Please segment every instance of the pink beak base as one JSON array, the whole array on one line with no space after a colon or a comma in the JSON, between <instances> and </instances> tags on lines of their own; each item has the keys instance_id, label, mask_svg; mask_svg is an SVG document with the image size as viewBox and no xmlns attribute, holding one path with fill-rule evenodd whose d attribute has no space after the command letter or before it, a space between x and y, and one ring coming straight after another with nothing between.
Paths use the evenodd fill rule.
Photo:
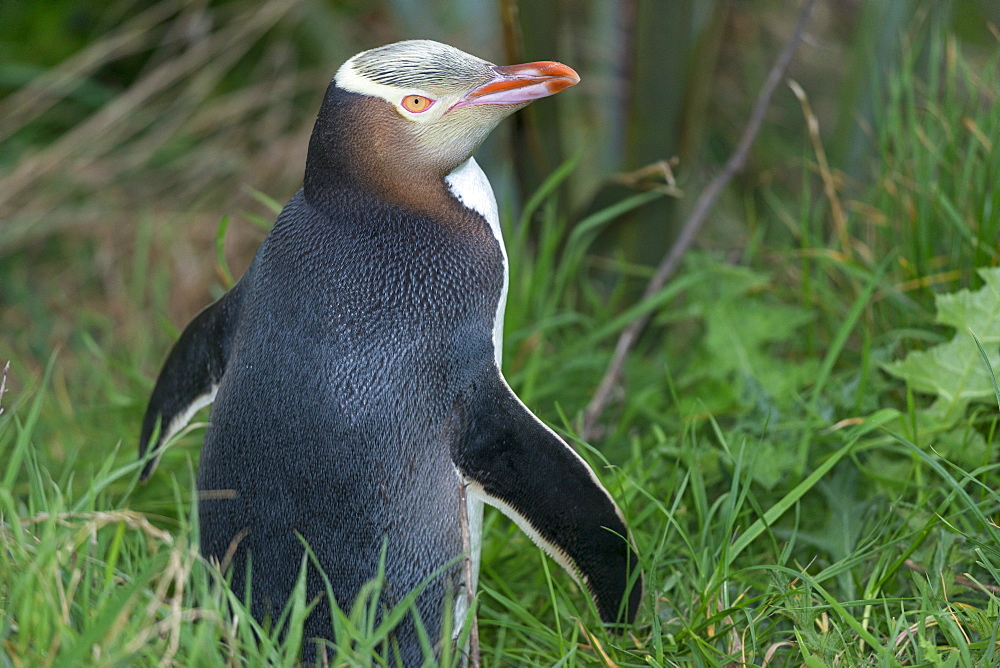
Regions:
<instances>
[{"instance_id":1,"label":"pink beak base","mask_svg":"<svg viewBox=\"0 0 1000 668\"><path fill-rule=\"evenodd\" d=\"M579 82L581 77L571 68L558 62L546 61L539 61L525 64L505 66L495 66L496 77L468 93L451 107L452 109L463 106L487 104L506 105L522 104L555 94Z\"/></svg>"}]
</instances>

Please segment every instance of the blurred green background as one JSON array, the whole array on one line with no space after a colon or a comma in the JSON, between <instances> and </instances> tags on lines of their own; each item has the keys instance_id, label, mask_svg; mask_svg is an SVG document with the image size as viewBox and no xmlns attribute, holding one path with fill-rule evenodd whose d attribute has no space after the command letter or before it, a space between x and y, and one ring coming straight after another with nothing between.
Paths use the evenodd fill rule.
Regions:
<instances>
[{"instance_id":1,"label":"blurred green background","mask_svg":"<svg viewBox=\"0 0 1000 668\"><path fill-rule=\"evenodd\" d=\"M583 81L574 91L533 107L496 133L480 154L501 201L515 210L549 172L571 155L580 160L560 195L574 218L623 198L630 190L657 187L656 172L627 176L652 163L677 157L674 172L687 198L656 201L608 226L598 251L648 265L663 255L691 200L734 147L767 69L790 32L798 5L793 2L611 0L433 0L221 2L170 0L160 2L55 0L43 3L13 0L0 5L0 293L5 347L17 339L30 347L2 351L19 360L17 376L36 374L52 348L72 343L75 307L86 303L129 327L139 296L128 294L129 269L145 223L158 230L148 252L166 258L170 294L162 305L178 325L213 296L213 238L220 216L269 218L250 188L282 202L300 185L307 136L326 85L341 61L360 50L404 38L436 38L498 63L543 59L562 60L580 71ZM870 185L876 138L872 109L899 62L902 40L944 28L981 65L995 48L1000 4L988 0L948 2L861 2L833 0L818 4L789 75L807 90L832 164L847 198ZM747 169L716 210L704 235L706 245L739 254L752 234L794 234L775 220L754 231L746 217L747 200L787 199L801 192L806 131L798 102L785 86L779 91ZM244 225L229 235L232 264L238 276L265 231ZM924 52L921 68L942 67Z\"/></svg>"},{"instance_id":2,"label":"blurred green background","mask_svg":"<svg viewBox=\"0 0 1000 668\"><path fill-rule=\"evenodd\" d=\"M647 571L647 600L637 628L614 657L627 665L734 665L739 657L787 655L784 665L977 665L995 664L1000 633L998 394L989 370L1000 371L1000 1L820 0L784 82L778 88L745 168L724 191L678 275L649 300L639 297L700 193L734 150L769 68L793 30L799 2L628 0L51 1L3 0L0 4L0 363L11 360L0 425L1 514L12 526L61 509L141 511L182 541L200 426L170 449L150 485L135 485L135 440L154 377L179 329L244 271L280 206L300 185L309 133L326 86L341 62L360 50L409 37L441 40L499 64L559 59L582 74L580 85L531 106L501 126L477 154L497 190L512 264L503 369L513 388L545 421L572 439L622 329L643 312L652 315L589 447L578 443L627 514ZM161 572L155 560L118 565L118 538L93 530L113 556L94 555L90 566L101 571L63 620L33 614L57 608L46 583L73 578L63 559L89 534L51 521L0 558L0 600L13 601L0 635L24 661L61 656L33 640L47 633L83 657L95 632L123 662L156 656L164 639L135 651L113 625L94 627L89 595L115 597L111 576ZM480 620L495 663L549 665L575 647L592 664L601 658L586 642L565 644L559 620L573 635L586 599L543 574L527 540L496 513L487 514ZM203 626L176 662L219 650L215 631ZM152 607L132 624L148 634L167 613ZM143 553L144 542L130 533L124 554Z\"/></svg>"},{"instance_id":3,"label":"blurred green background","mask_svg":"<svg viewBox=\"0 0 1000 668\"><path fill-rule=\"evenodd\" d=\"M438 0L216 2L177 0L155 2L47 1L0 3L0 356L14 362L8 385L12 398L36 379L54 351L62 351L53 384L66 387L63 406L71 416L97 379L75 363L99 352L121 362L122 378L113 379L123 405L135 408L177 330L226 287L216 260L215 237L222 217L231 218L224 253L238 278L274 217L266 199L283 202L300 186L308 134L326 86L341 61L360 50L404 38L439 39L497 63L556 58L581 72L582 84L505 122L478 154L509 220L551 171L570 158L577 164L559 191L558 209L569 224L643 189L670 193L610 222L589 251L586 267L592 279L619 297L637 298L653 264L667 251L695 197L733 150L768 69L793 28L797 2L745 2ZM882 186L888 149L876 113L901 68L935 78L960 49L964 68L994 68L1000 4L993 2L857 2L835 0L818 2L788 75L806 90L839 193L859 244L838 250L871 269L903 241L894 222L908 216L928 230L914 236L916 244L946 240L934 230L935 210L911 215L914 200L905 190ZM784 83L777 92L747 167L719 201L701 235L701 246L737 262L758 247L806 246L845 236L835 217L817 209L821 180L802 107ZM973 269L996 259L994 243L976 249L978 261L941 280L935 251L916 252L910 264L892 268L900 281L917 281L927 309L932 291L977 284ZM597 379L588 378L568 404L580 404ZM670 160L676 184L664 185L664 171L654 163ZM802 215L820 218L814 230L799 229ZM530 300L530 284L513 299ZM522 231L537 240L540 227Z\"/></svg>"},{"instance_id":4,"label":"blurred green background","mask_svg":"<svg viewBox=\"0 0 1000 668\"><path fill-rule=\"evenodd\" d=\"M137 305L128 293L128 268L144 223L170 231L155 238L148 252L168 258L170 320L178 325L213 296L212 240L220 216L270 216L248 190L254 189L283 202L300 184L307 135L327 82L343 60L360 50L407 37L441 40L498 63L543 59L562 60L580 71L584 81L570 93L533 107L495 134L480 155L502 201L515 209L562 160L577 154L580 162L564 186L562 200L575 217L622 198L631 189L656 187L657 176L621 177L657 161L678 158L674 169L685 200L661 199L615 222L603 235L598 249L642 264L655 262L668 246L688 203L731 151L768 67L791 30L798 3L640 0L559 0L548 2L505 0L434 0L218 2L170 0L154 2L56 0L42 3L12 0L0 4L0 305L6 346L27 330L30 351L7 349L5 355L20 360L15 378L36 373L53 347L73 342L73 308L85 302L128 327ZM874 141L873 107L900 59L900 39L947 27L960 47L986 58L995 47L1000 4L993 2L859 2L831 0L818 5L789 74L808 91L830 159L848 196L868 186ZM797 100L782 86L746 170L715 212L704 236L706 244L739 253L754 232L745 218L746 199L786 198L800 192L806 131ZM238 276L264 232L245 225L230 236L232 264ZM764 235L788 235L782 225L768 222ZM924 53L922 68L941 67ZM26 304L16 296L23 289L33 294Z\"/></svg>"},{"instance_id":5,"label":"blurred green background","mask_svg":"<svg viewBox=\"0 0 1000 668\"><path fill-rule=\"evenodd\" d=\"M791 32L799 6L793 2L743 2L438 0L216 2L183 0L95 2L3 2L0 14L0 357L12 360L8 404L34 383L55 351L61 356L52 380L68 423L52 428L55 460L113 409L131 425L170 342L191 316L228 287L215 247L221 218L229 222L223 255L238 278L273 220L273 209L300 186L308 135L326 85L342 61L362 49L405 38L439 39L498 63L556 58L581 73L583 83L514 117L479 152L511 228L523 205L552 171L570 159L575 165L547 207L524 220L516 232L537 246L555 209L567 228L543 242L557 248L572 233L573 223L643 190L665 194L605 224L581 265L595 289L620 306L638 298L653 266L668 249L695 197L734 149L768 69ZM996 179L994 155L950 173L942 156L921 154L942 148L951 160L997 141L993 127L966 123L977 105L996 105L989 78L995 74L1000 3L969 0L949 2L856 2L833 0L817 3L788 75L808 94L809 112L782 83L746 167L720 199L699 239L700 246L728 262L777 267L795 300L835 324L844 311L810 286L810 268L794 257L828 254L850 271L872 272L888 255L903 254L888 270L893 285L905 285L870 316L896 329L927 319L936 292L980 285L974 269L997 263L998 213L987 205ZM704 336L681 307L679 316L664 312L644 340L647 351L665 349L683 372L693 338ZM606 361L601 352L571 384L526 383L528 389L575 411L585 403ZM542 284L526 280L512 296L527 306L508 310L512 346L531 342L532 303L544 300ZM801 354L814 355L831 337L821 322L803 334ZM919 190L938 180L956 186L958 197L926 203ZM971 231L939 223L949 216L974 220L985 207L987 219ZM521 346L507 359L513 378L527 357L542 350ZM830 274L830 286L848 296L857 292L856 279ZM832 187L838 207L821 197Z\"/></svg>"}]
</instances>

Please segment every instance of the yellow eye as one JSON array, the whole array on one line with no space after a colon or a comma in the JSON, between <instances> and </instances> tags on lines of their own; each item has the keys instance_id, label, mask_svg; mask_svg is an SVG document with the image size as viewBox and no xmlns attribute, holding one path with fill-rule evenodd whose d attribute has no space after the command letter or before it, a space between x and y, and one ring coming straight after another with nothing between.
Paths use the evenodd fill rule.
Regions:
<instances>
[{"instance_id":1,"label":"yellow eye","mask_svg":"<svg viewBox=\"0 0 1000 668\"><path fill-rule=\"evenodd\" d=\"M414 113L420 113L425 111L431 107L434 101L424 96L416 95L409 95L404 97L401 104L408 111Z\"/></svg>"}]
</instances>

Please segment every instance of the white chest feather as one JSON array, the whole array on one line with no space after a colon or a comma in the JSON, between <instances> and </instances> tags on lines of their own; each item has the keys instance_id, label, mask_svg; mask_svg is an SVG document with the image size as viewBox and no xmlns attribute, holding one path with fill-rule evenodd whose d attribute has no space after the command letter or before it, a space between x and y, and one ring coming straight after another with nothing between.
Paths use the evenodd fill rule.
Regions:
<instances>
[{"instance_id":1,"label":"white chest feather","mask_svg":"<svg viewBox=\"0 0 1000 668\"><path fill-rule=\"evenodd\" d=\"M474 159L470 158L446 176L446 181L451 191L465 206L482 215L488 223L499 245L503 259L503 285L494 320L494 350L497 367L500 368L502 355L503 322L508 285L508 261L501 230L497 203L491 186L485 174Z\"/></svg>"}]
</instances>

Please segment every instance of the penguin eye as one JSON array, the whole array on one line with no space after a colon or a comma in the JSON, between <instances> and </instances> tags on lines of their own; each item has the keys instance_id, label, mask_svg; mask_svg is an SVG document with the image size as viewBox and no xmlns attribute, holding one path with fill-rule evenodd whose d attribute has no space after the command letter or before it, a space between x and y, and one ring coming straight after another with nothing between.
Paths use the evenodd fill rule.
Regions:
<instances>
[{"instance_id":1,"label":"penguin eye","mask_svg":"<svg viewBox=\"0 0 1000 668\"><path fill-rule=\"evenodd\" d=\"M426 97L418 95L409 95L404 97L401 103L404 109L413 113L420 113L425 111L431 107L434 101Z\"/></svg>"}]
</instances>

